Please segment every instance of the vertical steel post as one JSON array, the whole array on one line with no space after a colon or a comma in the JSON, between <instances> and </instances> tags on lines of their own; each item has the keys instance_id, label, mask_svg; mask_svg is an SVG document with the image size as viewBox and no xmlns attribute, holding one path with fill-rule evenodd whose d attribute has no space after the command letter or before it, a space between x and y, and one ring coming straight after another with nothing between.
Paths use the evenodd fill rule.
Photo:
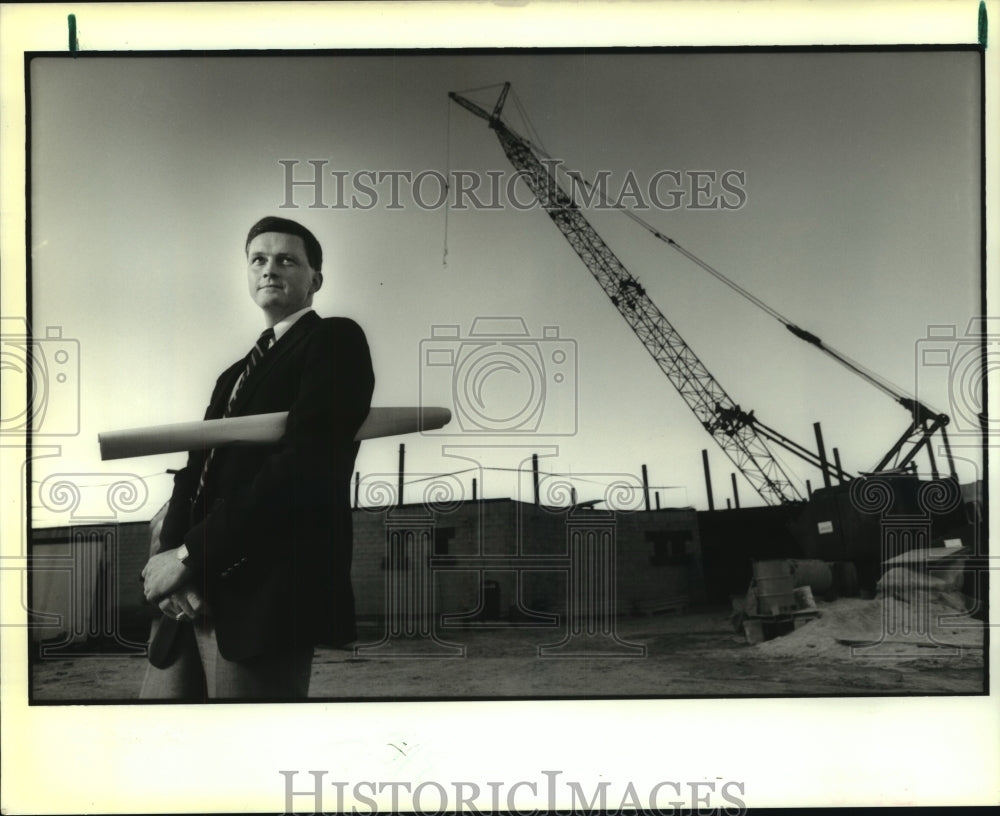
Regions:
<instances>
[{"instance_id":1,"label":"vertical steel post","mask_svg":"<svg viewBox=\"0 0 1000 816\"><path fill-rule=\"evenodd\" d=\"M405 444L399 444L398 467L398 481L397 502L398 506L403 506L403 500L404 476L405 454Z\"/></svg>"},{"instance_id":2,"label":"vertical steel post","mask_svg":"<svg viewBox=\"0 0 1000 816\"><path fill-rule=\"evenodd\" d=\"M838 447L834 447L832 450L837 473L836 472L838 484L844 483L843 470Z\"/></svg>"},{"instance_id":3,"label":"vertical steel post","mask_svg":"<svg viewBox=\"0 0 1000 816\"><path fill-rule=\"evenodd\" d=\"M829 471L829 465L824 445L821 427L819 422L815 422L813 427L815 434L819 458L825 487L830 488L831 482Z\"/></svg>"},{"instance_id":4,"label":"vertical steel post","mask_svg":"<svg viewBox=\"0 0 1000 816\"><path fill-rule=\"evenodd\" d=\"M958 476L955 467L954 459L952 453L945 425L940 430L950 473L952 479L958 482Z\"/></svg>"},{"instance_id":5,"label":"vertical steel post","mask_svg":"<svg viewBox=\"0 0 1000 816\"><path fill-rule=\"evenodd\" d=\"M715 509L708 455L707 449L702 449L702 456L703 466L708 502L708 508L711 512Z\"/></svg>"},{"instance_id":6,"label":"vertical steel post","mask_svg":"<svg viewBox=\"0 0 1000 816\"><path fill-rule=\"evenodd\" d=\"M534 494L534 503L537 507L540 503L539 498L539 481L538 458L537 453L533 453L532 458L533 486Z\"/></svg>"},{"instance_id":7,"label":"vertical steel post","mask_svg":"<svg viewBox=\"0 0 1000 816\"><path fill-rule=\"evenodd\" d=\"M926 446L928 456L931 470L932 479L936 481L940 479L940 474L937 466L932 444L928 443Z\"/></svg>"}]
</instances>

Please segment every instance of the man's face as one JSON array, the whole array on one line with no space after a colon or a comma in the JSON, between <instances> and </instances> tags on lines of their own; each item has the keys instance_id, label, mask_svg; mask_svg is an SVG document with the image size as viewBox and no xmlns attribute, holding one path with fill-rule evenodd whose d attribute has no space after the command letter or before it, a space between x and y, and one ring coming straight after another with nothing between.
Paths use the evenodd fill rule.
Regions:
<instances>
[{"instance_id":1,"label":"man's face","mask_svg":"<svg viewBox=\"0 0 1000 816\"><path fill-rule=\"evenodd\" d=\"M322 285L322 275L310 266L302 239L298 236L274 232L267 232L254 237L247 250L248 285L251 296L265 314L268 326L272 326L285 317L311 304L313 295Z\"/></svg>"}]
</instances>

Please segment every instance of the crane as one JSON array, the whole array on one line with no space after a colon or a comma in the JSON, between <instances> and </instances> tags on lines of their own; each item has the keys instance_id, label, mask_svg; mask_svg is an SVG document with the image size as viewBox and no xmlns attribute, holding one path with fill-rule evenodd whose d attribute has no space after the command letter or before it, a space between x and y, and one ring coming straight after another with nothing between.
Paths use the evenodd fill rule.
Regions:
<instances>
[{"instance_id":1,"label":"crane","mask_svg":"<svg viewBox=\"0 0 1000 816\"><path fill-rule=\"evenodd\" d=\"M799 503L805 500L769 447L768 441L780 446L842 481L851 478L845 471L759 421L752 411L745 411L727 393L652 300L641 284L606 244L569 194L560 186L550 162L541 161L541 150L515 131L500 117L511 87L505 83L491 112L456 92L449 92L449 99L489 123L507 157L540 204L705 429L768 505ZM949 419L895 389L816 337L773 312L795 336L823 351L884 391L911 412L912 422L905 432L873 470L904 469L937 431L943 433ZM715 275L721 275L650 225L640 222L656 236ZM944 435L946 451L954 475L950 452Z\"/></svg>"}]
</instances>

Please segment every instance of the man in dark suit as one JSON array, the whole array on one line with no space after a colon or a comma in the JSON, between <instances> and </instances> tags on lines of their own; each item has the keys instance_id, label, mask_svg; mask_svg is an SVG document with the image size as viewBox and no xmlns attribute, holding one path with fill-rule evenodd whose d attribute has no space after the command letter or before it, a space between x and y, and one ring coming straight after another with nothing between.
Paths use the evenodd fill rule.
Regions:
<instances>
[{"instance_id":1,"label":"man in dark suit","mask_svg":"<svg viewBox=\"0 0 1000 816\"><path fill-rule=\"evenodd\" d=\"M201 699L207 697L289 699L307 697L314 644L343 644L355 639L354 603L350 580L352 536L349 485L359 444L353 440L369 411L374 379L366 338L358 325L345 317L321 319L311 308L313 296L322 284L322 249L310 231L291 220L269 217L252 226L245 245L250 295L263 312L267 330L249 356L231 365L217 380L205 419L288 411L286 430L279 443L190 451L187 466L176 474L173 491L154 553L143 570L145 596L163 611L151 638L150 663L140 698Z\"/></svg>"}]
</instances>

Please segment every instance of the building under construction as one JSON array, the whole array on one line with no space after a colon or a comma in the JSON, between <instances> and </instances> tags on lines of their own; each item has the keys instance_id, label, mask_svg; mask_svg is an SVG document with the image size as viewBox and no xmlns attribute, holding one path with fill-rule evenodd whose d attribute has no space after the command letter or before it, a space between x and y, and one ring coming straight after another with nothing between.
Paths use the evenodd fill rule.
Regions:
<instances>
[{"instance_id":1,"label":"building under construction","mask_svg":"<svg viewBox=\"0 0 1000 816\"><path fill-rule=\"evenodd\" d=\"M511 625L558 628L571 619L611 632L615 616L678 612L706 601L697 515L691 508L617 513L587 506L553 507L502 499L460 502L445 508L421 504L355 509L352 579L359 617L401 636L430 637L449 627ZM32 610L35 620L34 639L56 649L98 640L142 647L154 609L144 604L137 576L148 558L149 528L145 522L38 529L32 535Z\"/></svg>"}]
</instances>

